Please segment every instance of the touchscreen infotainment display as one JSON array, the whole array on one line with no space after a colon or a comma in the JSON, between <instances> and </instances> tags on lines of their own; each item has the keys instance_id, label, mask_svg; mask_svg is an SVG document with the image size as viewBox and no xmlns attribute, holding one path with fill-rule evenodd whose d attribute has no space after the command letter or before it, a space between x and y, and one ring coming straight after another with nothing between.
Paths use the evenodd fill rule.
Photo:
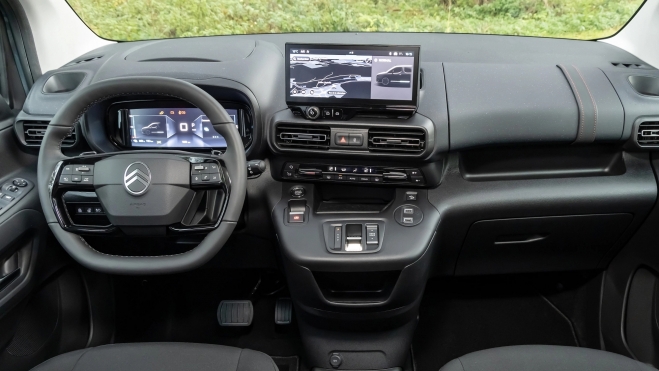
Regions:
<instances>
[{"instance_id":1,"label":"touchscreen infotainment display","mask_svg":"<svg viewBox=\"0 0 659 371\"><path fill-rule=\"evenodd\" d=\"M286 44L287 60L287 102L339 104L345 103L399 104L416 105L418 81L418 68L419 46L368 46L346 45L308 45Z\"/></svg>"},{"instance_id":2,"label":"touchscreen infotainment display","mask_svg":"<svg viewBox=\"0 0 659 371\"><path fill-rule=\"evenodd\" d=\"M199 108L141 108L128 110L130 146L156 148L160 147L179 148L215 148L226 147L226 140L213 127L211 123ZM237 118L238 110L234 109L226 109L227 113L233 118L234 123L238 124Z\"/></svg>"}]
</instances>

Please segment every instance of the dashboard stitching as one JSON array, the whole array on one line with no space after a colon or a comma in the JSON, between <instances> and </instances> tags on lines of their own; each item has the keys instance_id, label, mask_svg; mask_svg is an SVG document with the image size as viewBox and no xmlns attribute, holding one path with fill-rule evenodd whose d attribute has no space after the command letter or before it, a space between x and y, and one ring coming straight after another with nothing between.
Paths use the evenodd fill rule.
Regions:
<instances>
[{"instance_id":1,"label":"dashboard stitching","mask_svg":"<svg viewBox=\"0 0 659 371\"><path fill-rule=\"evenodd\" d=\"M78 235L76 236L80 238L80 239L87 247L95 252L103 255L112 257L129 258L151 258L170 257L182 255L187 253L188 252L183 253L166 255L150 256L129 256L117 255L107 254L99 251L95 249L90 245L87 242L82 236Z\"/></svg>"},{"instance_id":2,"label":"dashboard stitching","mask_svg":"<svg viewBox=\"0 0 659 371\"><path fill-rule=\"evenodd\" d=\"M74 125L67 131L66 135L64 135L60 141L58 147L58 149L61 153L62 149L62 146L63 142L67 137L71 135L75 127L75 122L77 122L77 119L74 123Z\"/></svg>"},{"instance_id":3,"label":"dashboard stitching","mask_svg":"<svg viewBox=\"0 0 659 371\"><path fill-rule=\"evenodd\" d=\"M576 95L577 96L581 115L580 116L580 127L578 136L576 140L577 142L581 139L583 132L583 128L585 117L584 109L582 100L581 99L580 95L572 78L567 70L564 65L559 65L564 72L568 79L571 87Z\"/></svg>"},{"instance_id":4,"label":"dashboard stitching","mask_svg":"<svg viewBox=\"0 0 659 371\"><path fill-rule=\"evenodd\" d=\"M593 138L593 142L595 139L598 116L598 109L596 103L592 94L580 70L574 65L573 66L574 68L577 72L584 83L592 101L594 109L594 119Z\"/></svg>"}]
</instances>

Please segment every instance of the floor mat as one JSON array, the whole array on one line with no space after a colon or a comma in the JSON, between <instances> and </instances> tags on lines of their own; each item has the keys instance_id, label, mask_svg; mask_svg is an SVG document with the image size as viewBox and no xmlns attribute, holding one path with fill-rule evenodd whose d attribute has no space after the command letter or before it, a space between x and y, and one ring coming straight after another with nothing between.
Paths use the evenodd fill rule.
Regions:
<instances>
[{"instance_id":1,"label":"floor mat","mask_svg":"<svg viewBox=\"0 0 659 371\"><path fill-rule=\"evenodd\" d=\"M591 290L597 290L597 277L591 277L568 280L570 285L559 283L566 278L549 278L545 276L537 281L534 277L516 276L512 277L490 277L475 279L436 279L429 281L420 311L420 320L413 343L414 357L417 371L437 371L448 361L474 351L502 346L528 344L541 344L579 346L597 346L580 339L591 339L598 334L578 334L579 329L592 328L587 326L575 327L573 318L569 318L566 314L588 312L584 309L587 305L591 315L597 319L597 295L590 295ZM566 310L577 305L580 310ZM587 295L580 291L589 291Z\"/></svg>"},{"instance_id":2,"label":"floor mat","mask_svg":"<svg viewBox=\"0 0 659 371\"><path fill-rule=\"evenodd\" d=\"M280 369L294 371L305 369L297 359L302 352L302 345L295 321L291 325L279 326L274 323L276 299L287 295L285 291L271 292L276 285L258 281L263 279L263 272L242 270L230 272L203 271L172 276L143 278L119 277L115 279L117 322L115 342L166 341L216 344L256 350L281 359ZM254 317L251 327L219 327L216 314L219 303L223 300L244 300L251 299L254 307ZM295 368L289 368L293 359L295 359ZM252 292L257 285L261 288L256 293Z\"/></svg>"}]
</instances>

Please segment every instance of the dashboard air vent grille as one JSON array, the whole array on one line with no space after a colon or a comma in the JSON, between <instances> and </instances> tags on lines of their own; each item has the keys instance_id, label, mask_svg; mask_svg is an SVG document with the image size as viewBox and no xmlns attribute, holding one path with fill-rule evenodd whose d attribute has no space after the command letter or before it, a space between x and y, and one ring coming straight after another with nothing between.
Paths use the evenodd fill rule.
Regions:
<instances>
[{"instance_id":1,"label":"dashboard air vent grille","mask_svg":"<svg viewBox=\"0 0 659 371\"><path fill-rule=\"evenodd\" d=\"M22 124L25 142L26 146L36 147L40 146L48 126L49 125L49 121L23 121ZM69 147L73 146L76 142L77 138L77 131L75 127L71 134L65 138L62 142L62 147Z\"/></svg>"},{"instance_id":2,"label":"dashboard air vent grille","mask_svg":"<svg viewBox=\"0 0 659 371\"><path fill-rule=\"evenodd\" d=\"M282 148L320 149L329 149L331 132L330 128L326 126L306 125L282 124L277 127L275 132L277 145Z\"/></svg>"},{"instance_id":3,"label":"dashboard air vent grille","mask_svg":"<svg viewBox=\"0 0 659 371\"><path fill-rule=\"evenodd\" d=\"M77 65L83 63L90 62L101 58L104 56L96 56L92 57L89 57L84 59L73 61L63 66L63 67L67 67Z\"/></svg>"},{"instance_id":4,"label":"dashboard air vent grille","mask_svg":"<svg viewBox=\"0 0 659 371\"><path fill-rule=\"evenodd\" d=\"M426 135L425 130L418 128L412 128L408 129L402 128L371 128L368 133L368 147L370 151L391 152L406 152L417 153L421 152L425 149Z\"/></svg>"},{"instance_id":5,"label":"dashboard air vent grille","mask_svg":"<svg viewBox=\"0 0 659 371\"><path fill-rule=\"evenodd\" d=\"M646 69L649 67L647 66L642 64L634 63L628 63L612 62L611 64L615 67L625 68L636 69Z\"/></svg>"},{"instance_id":6,"label":"dashboard air vent grille","mask_svg":"<svg viewBox=\"0 0 659 371\"><path fill-rule=\"evenodd\" d=\"M637 141L640 146L655 146L659 145L659 121L650 121L648 122L644 122L639 125L637 135Z\"/></svg>"}]
</instances>

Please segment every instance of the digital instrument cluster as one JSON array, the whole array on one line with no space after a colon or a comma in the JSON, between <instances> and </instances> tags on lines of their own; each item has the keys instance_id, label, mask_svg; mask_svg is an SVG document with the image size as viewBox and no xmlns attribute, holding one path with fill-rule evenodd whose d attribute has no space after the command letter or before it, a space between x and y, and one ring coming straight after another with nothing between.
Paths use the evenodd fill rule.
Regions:
<instances>
[{"instance_id":1,"label":"digital instrument cluster","mask_svg":"<svg viewBox=\"0 0 659 371\"><path fill-rule=\"evenodd\" d=\"M145 147L194 148L226 148L226 140L213 127L210 121L199 108L140 108L138 109L129 109L127 113L129 123L128 127L129 131L130 145L134 147ZM238 129L238 111L234 109L227 109L227 113L231 116Z\"/></svg>"},{"instance_id":2,"label":"digital instrument cluster","mask_svg":"<svg viewBox=\"0 0 659 371\"><path fill-rule=\"evenodd\" d=\"M203 111L187 103L173 100L133 100L113 103L108 106L107 113L108 134L113 142L120 147L127 148L161 148L195 150L226 148L227 143L224 137L216 131L208 118ZM250 145L252 140L253 124L251 110L249 106L240 103L223 101L220 102L232 120L246 148Z\"/></svg>"}]
</instances>

